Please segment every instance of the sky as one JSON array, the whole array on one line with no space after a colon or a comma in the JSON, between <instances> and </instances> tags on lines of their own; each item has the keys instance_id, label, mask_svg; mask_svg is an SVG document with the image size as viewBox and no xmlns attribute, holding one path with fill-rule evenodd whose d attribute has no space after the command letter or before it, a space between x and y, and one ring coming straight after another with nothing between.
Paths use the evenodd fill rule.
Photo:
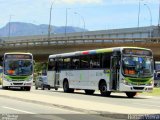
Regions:
<instances>
[{"instance_id":1,"label":"sky","mask_svg":"<svg viewBox=\"0 0 160 120\"><path fill-rule=\"evenodd\" d=\"M137 27L138 25L138 18L139 6L140 4L139 25L140 26L158 25L159 13L159 6L160 0L0 0L0 16L1 14L0 21L0 28L5 26L9 21L12 22L21 22L32 23L37 25L44 24L49 24L50 10L52 4L52 10L51 15L52 17L51 24L55 26L65 26L66 24L66 14L67 16L67 26L71 26L84 28L92 31L97 30L116 29L120 28L124 28Z\"/></svg>"}]
</instances>

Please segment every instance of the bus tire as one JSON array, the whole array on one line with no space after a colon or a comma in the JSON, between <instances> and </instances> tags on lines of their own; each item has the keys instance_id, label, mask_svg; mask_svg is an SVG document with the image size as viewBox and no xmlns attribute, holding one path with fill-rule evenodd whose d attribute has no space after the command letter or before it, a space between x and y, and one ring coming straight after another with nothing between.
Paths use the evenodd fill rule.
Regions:
<instances>
[{"instance_id":1,"label":"bus tire","mask_svg":"<svg viewBox=\"0 0 160 120\"><path fill-rule=\"evenodd\" d=\"M69 86L68 80L64 80L63 85L63 89L65 93L73 93L74 91L74 89L70 89Z\"/></svg>"},{"instance_id":2,"label":"bus tire","mask_svg":"<svg viewBox=\"0 0 160 120\"><path fill-rule=\"evenodd\" d=\"M31 89L31 87L25 87L26 92L27 91L30 91Z\"/></svg>"},{"instance_id":3,"label":"bus tire","mask_svg":"<svg viewBox=\"0 0 160 120\"><path fill-rule=\"evenodd\" d=\"M48 90L52 89L51 88L49 84L48 86Z\"/></svg>"},{"instance_id":4,"label":"bus tire","mask_svg":"<svg viewBox=\"0 0 160 120\"><path fill-rule=\"evenodd\" d=\"M35 87L36 91L38 88L36 85Z\"/></svg>"},{"instance_id":5,"label":"bus tire","mask_svg":"<svg viewBox=\"0 0 160 120\"><path fill-rule=\"evenodd\" d=\"M102 96L110 96L111 92L109 91L107 91L107 86L106 81L105 83L104 81L100 83L99 89Z\"/></svg>"},{"instance_id":6,"label":"bus tire","mask_svg":"<svg viewBox=\"0 0 160 120\"><path fill-rule=\"evenodd\" d=\"M136 96L137 93L135 92L126 92L127 97L130 98L134 98L132 97Z\"/></svg>"},{"instance_id":7,"label":"bus tire","mask_svg":"<svg viewBox=\"0 0 160 120\"><path fill-rule=\"evenodd\" d=\"M66 79L63 83L63 88L64 92L68 93L69 91L69 84L67 80Z\"/></svg>"},{"instance_id":8,"label":"bus tire","mask_svg":"<svg viewBox=\"0 0 160 120\"><path fill-rule=\"evenodd\" d=\"M95 91L96 90L85 90L85 94L89 95L93 95Z\"/></svg>"},{"instance_id":9,"label":"bus tire","mask_svg":"<svg viewBox=\"0 0 160 120\"><path fill-rule=\"evenodd\" d=\"M56 92L58 89L58 87L55 87Z\"/></svg>"},{"instance_id":10,"label":"bus tire","mask_svg":"<svg viewBox=\"0 0 160 120\"><path fill-rule=\"evenodd\" d=\"M41 89L44 90L45 89L44 85L41 85Z\"/></svg>"}]
</instances>

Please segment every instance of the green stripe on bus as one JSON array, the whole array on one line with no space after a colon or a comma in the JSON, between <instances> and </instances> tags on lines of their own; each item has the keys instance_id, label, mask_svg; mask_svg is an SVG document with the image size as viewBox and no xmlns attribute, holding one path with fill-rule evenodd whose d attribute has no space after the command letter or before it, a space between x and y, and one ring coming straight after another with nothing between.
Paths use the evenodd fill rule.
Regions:
<instances>
[{"instance_id":1,"label":"green stripe on bus","mask_svg":"<svg viewBox=\"0 0 160 120\"><path fill-rule=\"evenodd\" d=\"M152 78L134 78L126 77L124 78L127 82L132 83L142 83L146 84L151 82L152 80Z\"/></svg>"},{"instance_id":2,"label":"green stripe on bus","mask_svg":"<svg viewBox=\"0 0 160 120\"><path fill-rule=\"evenodd\" d=\"M29 76L7 76L5 77L9 80L18 80L16 81L23 80L28 80L29 78Z\"/></svg>"},{"instance_id":3,"label":"green stripe on bus","mask_svg":"<svg viewBox=\"0 0 160 120\"><path fill-rule=\"evenodd\" d=\"M100 49L96 50L96 53L102 53L109 52L113 52L113 49L111 48L107 48L109 49Z\"/></svg>"}]
</instances>

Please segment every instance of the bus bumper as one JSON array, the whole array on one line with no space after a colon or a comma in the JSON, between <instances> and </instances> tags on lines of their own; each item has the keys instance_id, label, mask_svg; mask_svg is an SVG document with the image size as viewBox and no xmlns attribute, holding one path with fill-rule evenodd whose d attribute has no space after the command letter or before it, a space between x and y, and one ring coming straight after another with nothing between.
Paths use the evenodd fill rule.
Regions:
<instances>
[{"instance_id":1,"label":"bus bumper","mask_svg":"<svg viewBox=\"0 0 160 120\"><path fill-rule=\"evenodd\" d=\"M139 85L140 86L136 85L126 85L122 83L121 82L119 89L120 91L127 92L151 92L153 90L153 86L149 86Z\"/></svg>"},{"instance_id":2,"label":"bus bumper","mask_svg":"<svg viewBox=\"0 0 160 120\"><path fill-rule=\"evenodd\" d=\"M3 85L2 83L3 86L12 87L17 87L28 86L32 86L32 83L34 82L30 81L13 81L15 82L11 81L10 82L8 81L3 80Z\"/></svg>"}]
</instances>

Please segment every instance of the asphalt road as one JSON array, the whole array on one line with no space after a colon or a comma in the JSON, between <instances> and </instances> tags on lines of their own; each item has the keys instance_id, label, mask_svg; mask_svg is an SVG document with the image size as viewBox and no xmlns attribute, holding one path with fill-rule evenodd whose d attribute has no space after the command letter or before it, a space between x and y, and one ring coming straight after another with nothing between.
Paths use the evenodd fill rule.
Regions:
<instances>
[{"instance_id":1,"label":"asphalt road","mask_svg":"<svg viewBox=\"0 0 160 120\"><path fill-rule=\"evenodd\" d=\"M57 107L48 106L37 104L32 103L28 102L20 101L17 100L0 97L0 119L3 120L8 120L12 119L17 120L72 120L103 120L110 119L112 118L108 118L94 115L89 115L75 111L68 110L64 109L56 108Z\"/></svg>"},{"instance_id":2,"label":"asphalt road","mask_svg":"<svg viewBox=\"0 0 160 120\"><path fill-rule=\"evenodd\" d=\"M107 120L119 118L118 117L121 119L123 118L127 118L127 115L119 117L120 116L119 114L114 113L114 111L111 113L104 111L103 115L95 114L94 113L88 114L85 112L73 109L68 109L58 106L47 105L39 103L35 103L30 101L24 101L21 99L14 99L13 97L9 97L1 95L0 98L0 114L3 114L0 118L1 119L7 115L5 114L12 114L17 115L18 113L18 117L20 120L24 119L31 120L41 120L45 119L54 120L54 119L59 120L99 120ZM134 98L129 98L123 93L112 93L110 97L103 97L97 92L93 95L86 95L83 90L77 91L77 90L73 93L64 93L62 89L57 90L59 91L52 90L54 89L48 90L40 90L42 89L35 90L34 85L31 90L32 91L26 92L28 91L21 91L18 89L13 89L9 90L9 93L16 94L30 94L43 96L44 95L47 97L54 96L54 98L60 98L62 101L66 99L70 99L76 101L80 100L82 101L86 101L91 104L100 103L112 105L122 106L123 108L128 107L132 108L132 109L136 108L141 109L146 109L146 114L148 109L150 111L155 111L160 110L160 97L146 96L139 94ZM7 90L0 89L0 92L5 93L5 90L8 94ZM99 110L103 111L103 107ZM42 98L38 98L36 100L40 99ZM121 111L121 109L118 110Z\"/></svg>"},{"instance_id":3,"label":"asphalt road","mask_svg":"<svg viewBox=\"0 0 160 120\"><path fill-rule=\"evenodd\" d=\"M52 90L54 89L48 90L40 90L42 89L35 90L33 85L31 93L32 92L33 93L40 94L51 95L59 97L65 97L79 100L83 100L92 102L107 103L117 105L127 106L135 108L139 108L150 109L160 109L160 95L159 97L153 96L145 96L140 93L134 98L128 98L125 93L111 93L111 96L109 97L102 97L99 92L97 92L93 95L86 95L83 90L76 91L73 93L67 93L67 94L63 92L63 89L59 89L58 91Z\"/></svg>"}]
</instances>

